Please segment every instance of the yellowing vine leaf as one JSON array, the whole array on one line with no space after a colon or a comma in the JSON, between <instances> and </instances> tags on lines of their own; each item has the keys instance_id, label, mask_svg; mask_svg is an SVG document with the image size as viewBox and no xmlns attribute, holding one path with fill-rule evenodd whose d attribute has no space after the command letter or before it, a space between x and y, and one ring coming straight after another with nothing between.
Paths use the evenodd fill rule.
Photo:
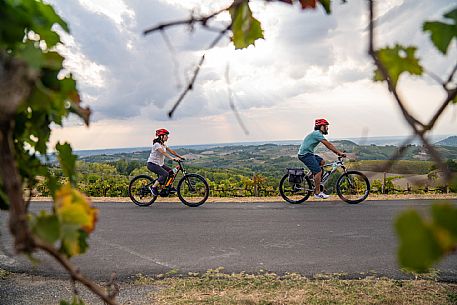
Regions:
<instances>
[{"instance_id":1,"label":"yellowing vine leaf","mask_svg":"<svg viewBox=\"0 0 457 305\"><path fill-rule=\"evenodd\" d=\"M87 197L77 190L72 188L70 184L65 184L56 192L55 201L55 210L61 224L67 224L76 225L85 232L90 233L95 229L95 224L97 220L98 210L92 207L90 201Z\"/></svg>"}]
</instances>

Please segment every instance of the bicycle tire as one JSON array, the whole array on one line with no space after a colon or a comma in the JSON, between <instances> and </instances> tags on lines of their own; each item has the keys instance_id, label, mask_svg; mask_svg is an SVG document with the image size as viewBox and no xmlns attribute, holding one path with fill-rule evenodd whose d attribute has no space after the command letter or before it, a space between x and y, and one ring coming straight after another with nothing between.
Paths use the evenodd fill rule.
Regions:
<instances>
[{"instance_id":1,"label":"bicycle tire","mask_svg":"<svg viewBox=\"0 0 457 305\"><path fill-rule=\"evenodd\" d=\"M205 178L197 174L188 174L183 176L178 183L177 190L177 194L182 203L190 207L197 207L205 203L208 198L209 194L209 186Z\"/></svg>"},{"instance_id":2,"label":"bicycle tire","mask_svg":"<svg viewBox=\"0 0 457 305\"><path fill-rule=\"evenodd\" d=\"M150 205L155 202L158 196L153 196L147 185L151 185L154 181L154 179L147 175L137 175L130 181L128 191L129 196L133 203L141 207L145 207Z\"/></svg>"},{"instance_id":3,"label":"bicycle tire","mask_svg":"<svg viewBox=\"0 0 457 305\"><path fill-rule=\"evenodd\" d=\"M300 204L304 202L309 198L312 193L312 184L309 177L305 176L300 186L303 192L298 194L297 198L291 196L292 194L296 194L299 192L295 191L297 183L292 183L288 181L289 174L285 174L280 181L279 187L279 191L282 198L287 202L293 204Z\"/></svg>"},{"instance_id":4,"label":"bicycle tire","mask_svg":"<svg viewBox=\"0 0 457 305\"><path fill-rule=\"evenodd\" d=\"M357 204L363 201L368 197L370 190L370 184L368 179L363 173L356 171L347 171L339 177L336 186L338 196L344 201L350 204Z\"/></svg>"}]
</instances>

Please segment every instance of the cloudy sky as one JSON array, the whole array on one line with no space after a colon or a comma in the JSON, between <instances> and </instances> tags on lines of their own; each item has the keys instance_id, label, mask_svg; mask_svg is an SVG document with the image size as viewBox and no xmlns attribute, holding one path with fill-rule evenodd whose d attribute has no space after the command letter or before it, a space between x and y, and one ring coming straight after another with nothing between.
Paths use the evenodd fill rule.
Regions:
<instances>
[{"instance_id":1,"label":"cloudy sky","mask_svg":"<svg viewBox=\"0 0 457 305\"><path fill-rule=\"evenodd\" d=\"M231 1L163 0L47 0L69 24L72 35L61 35L65 45L58 50L66 56L65 67L75 75L85 105L91 107L93 114L89 129L74 117L66 121L64 128L54 128L51 141L69 141L75 149L90 149L149 146L158 127L171 130L170 145L175 145L300 139L311 130L315 118L325 118L331 122L329 138L342 138L409 135L410 131L384 84L371 82L373 63L367 55L367 0L348 0L345 5L333 0L333 13L329 17L321 9L302 11L299 7L259 0L250 1L255 17L261 21L265 39L244 50L235 50L227 37L211 50L204 51L217 34L197 27L191 32L188 27L176 27L165 32L172 46L170 50L160 32L142 36L143 30L164 22L188 18L192 10L198 14L207 14L225 6ZM457 57L455 41L447 57L443 57L431 44L428 36L421 31L422 21L438 19L453 6L450 0L378 0L378 46L401 44L419 46L418 54L425 69L439 75L448 75ZM404 75L400 78L399 90L413 113L423 120L428 120L444 99L443 89L428 76L417 78ZM193 89L182 102L171 120L167 114L191 77L197 63L204 52L207 56ZM457 134L457 107L450 107L438 122L434 132L435 136ZM248 132L244 132L231 109L228 96L229 85L237 108ZM228 13L224 13L211 23L217 28L225 27L229 19ZM229 72L230 86L226 78L227 66Z\"/></svg>"}]
</instances>

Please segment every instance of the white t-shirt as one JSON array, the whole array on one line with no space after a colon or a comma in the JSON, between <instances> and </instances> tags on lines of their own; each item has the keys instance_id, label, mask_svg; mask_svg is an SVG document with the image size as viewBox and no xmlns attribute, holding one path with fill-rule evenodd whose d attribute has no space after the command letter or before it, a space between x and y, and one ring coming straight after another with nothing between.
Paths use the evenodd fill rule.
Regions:
<instances>
[{"instance_id":1,"label":"white t-shirt","mask_svg":"<svg viewBox=\"0 0 457 305\"><path fill-rule=\"evenodd\" d=\"M151 152L147 161L147 162L151 162L156 164L160 166L163 166L165 157L158 149L161 148L166 151L167 147L165 144L160 144L159 142L155 142L152 147Z\"/></svg>"}]
</instances>

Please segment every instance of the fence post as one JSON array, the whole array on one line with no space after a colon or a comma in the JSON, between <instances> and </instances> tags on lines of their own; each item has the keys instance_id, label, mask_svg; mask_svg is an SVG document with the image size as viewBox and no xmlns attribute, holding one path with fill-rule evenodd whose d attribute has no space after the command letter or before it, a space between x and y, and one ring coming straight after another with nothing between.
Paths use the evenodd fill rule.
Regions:
<instances>
[{"instance_id":1,"label":"fence post","mask_svg":"<svg viewBox=\"0 0 457 305\"><path fill-rule=\"evenodd\" d=\"M385 194L386 188L385 190L386 182L386 172L384 172L383 175L382 191L382 194Z\"/></svg>"}]
</instances>

